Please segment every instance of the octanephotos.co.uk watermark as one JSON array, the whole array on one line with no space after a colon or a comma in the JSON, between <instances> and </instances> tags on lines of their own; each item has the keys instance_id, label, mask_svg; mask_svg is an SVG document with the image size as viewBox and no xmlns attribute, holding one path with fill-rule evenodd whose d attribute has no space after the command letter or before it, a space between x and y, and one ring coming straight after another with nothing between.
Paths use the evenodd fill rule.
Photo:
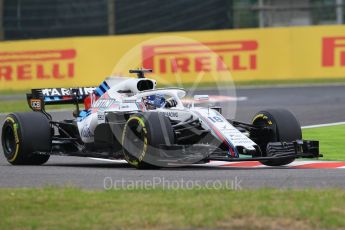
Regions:
<instances>
[{"instance_id":1,"label":"octanephotos.co.uk watermark","mask_svg":"<svg viewBox=\"0 0 345 230\"><path fill-rule=\"evenodd\" d=\"M152 179L131 179L119 178L105 177L103 181L103 188L106 190L150 190L154 189L173 190L190 190L194 189L199 190L206 189L221 190L225 189L232 190L242 190L242 180L237 177L232 179L224 180L188 180L183 178L175 179L167 179L164 177L152 177Z\"/></svg>"}]
</instances>

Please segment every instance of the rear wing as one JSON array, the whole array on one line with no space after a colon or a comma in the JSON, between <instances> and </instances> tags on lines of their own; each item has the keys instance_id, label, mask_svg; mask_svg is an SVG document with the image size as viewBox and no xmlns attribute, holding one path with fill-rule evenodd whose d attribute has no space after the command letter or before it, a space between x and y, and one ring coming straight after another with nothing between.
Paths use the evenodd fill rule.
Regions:
<instances>
[{"instance_id":1,"label":"rear wing","mask_svg":"<svg viewBox=\"0 0 345 230\"><path fill-rule=\"evenodd\" d=\"M44 110L44 106L47 105L73 104L82 103L86 97L93 93L96 89L96 87L80 87L78 88L55 88L33 89L32 88L31 93L27 94L27 101L31 109L35 111L40 111Z\"/></svg>"}]
</instances>

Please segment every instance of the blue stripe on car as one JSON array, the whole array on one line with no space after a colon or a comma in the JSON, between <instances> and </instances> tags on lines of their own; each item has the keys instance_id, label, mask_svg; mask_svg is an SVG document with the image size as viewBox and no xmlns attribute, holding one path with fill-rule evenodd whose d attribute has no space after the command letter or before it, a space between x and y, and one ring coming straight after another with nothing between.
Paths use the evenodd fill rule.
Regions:
<instances>
[{"instance_id":1,"label":"blue stripe on car","mask_svg":"<svg viewBox=\"0 0 345 230\"><path fill-rule=\"evenodd\" d=\"M102 96L104 94L100 88L96 88L96 93L98 96Z\"/></svg>"}]
</instances>

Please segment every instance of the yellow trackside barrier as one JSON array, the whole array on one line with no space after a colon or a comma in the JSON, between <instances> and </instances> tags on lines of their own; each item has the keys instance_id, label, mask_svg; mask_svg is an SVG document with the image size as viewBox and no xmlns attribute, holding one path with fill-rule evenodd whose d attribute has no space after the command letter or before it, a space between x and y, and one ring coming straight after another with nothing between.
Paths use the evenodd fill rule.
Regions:
<instances>
[{"instance_id":1,"label":"yellow trackside barrier","mask_svg":"<svg viewBox=\"0 0 345 230\"><path fill-rule=\"evenodd\" d=\"M126 75L129 68L136 68L142 66L153 69L158 81L165 84L182 83L192 83L196 81L211 82L216 79L229 80L229 72L235 81L270 80L299 80L323 78L345 78L345 26L316 26L314 27L302 27L230 30L195 32L164 33L136 35L72 38L6 42L0 43L0 90L13 89L22 89L46 87L61 87L97 85L106 77L112 75Z\"/></svg>"}]
</instances>

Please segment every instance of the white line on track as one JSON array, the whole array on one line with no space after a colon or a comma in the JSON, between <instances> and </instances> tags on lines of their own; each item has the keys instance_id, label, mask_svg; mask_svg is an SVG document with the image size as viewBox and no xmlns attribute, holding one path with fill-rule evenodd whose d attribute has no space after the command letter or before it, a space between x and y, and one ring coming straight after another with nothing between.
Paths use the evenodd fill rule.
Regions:
<instances>
[{"instance_id":1,"label":"white line on track","mask_svg":"<svg viewBox=\"0 0 345 230\"><path fill-rule=\"evenodd\" d=\"M302 126L302 129L316 128L323 127L334 126L341 125L345 125L345 122L335 122L335 123L319 124L316 125Z\"/></svg>"},{"instance_id":2,"label":"white line on track","mask_svg":"<svg viewBox=\"0 0 345 230\"><path fill-rule=\"evenodd\" d=\"M99 158L87 157L92 160L107 162L118 163L128 163L124 160L117 160L107 159Z\"/></svg>"},{"instance_id":3,"label":"white line on track","mask_svg":"<svg viewBox=\"0 0 345 230\"><path fill-rule=\"evenodd\" d=\"M265 85L239 85L235 86L237 90L238 89L263 89L282 88L303 88L322 87L339 87L345 86L345 84L342 82L338 82L340 83L316 83L294 84L277 84L269 85L271 84Z\"/></svg>"}]
</instances>

